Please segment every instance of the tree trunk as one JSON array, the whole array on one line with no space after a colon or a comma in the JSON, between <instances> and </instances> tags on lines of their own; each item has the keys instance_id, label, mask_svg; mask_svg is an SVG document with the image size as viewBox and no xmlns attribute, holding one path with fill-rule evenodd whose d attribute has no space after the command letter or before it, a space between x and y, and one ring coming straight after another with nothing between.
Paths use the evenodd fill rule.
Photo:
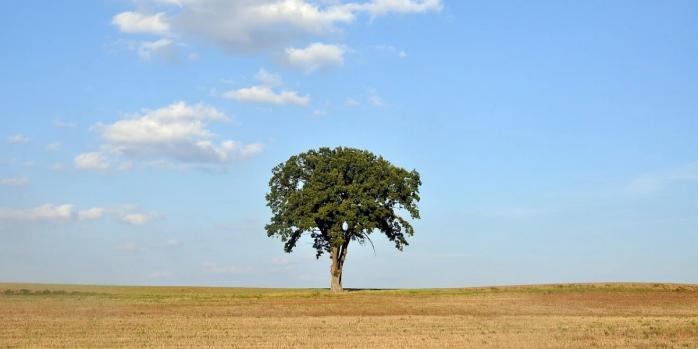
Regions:
<instances>
[{"instance_id":1,"label":"tree trunk","mask_svg":"<svg viewBox=\"0 0 698 349\"><path fill-rule=\"evenodd\" d=\"M342 282L342 278L343 266L347 253L347 248L350 241L346 241L341 247L333 247L331 250L331 266L330 270L331 278L331 291L336 293L343 292Z\"/></svg>"},{"instance_id":2,"label":"tree trunk","mask_svg":"<svg viewBox=\"0 0 698 349\"><path fill-rule=\"evenodd\" d=\"M338 247L332 247L331 254L331 265L330 269L331 279L331 291L335 293L342 292L343 290L341 283L341 269L339 257L340 256Z\"/></svg>"}]
</instances>

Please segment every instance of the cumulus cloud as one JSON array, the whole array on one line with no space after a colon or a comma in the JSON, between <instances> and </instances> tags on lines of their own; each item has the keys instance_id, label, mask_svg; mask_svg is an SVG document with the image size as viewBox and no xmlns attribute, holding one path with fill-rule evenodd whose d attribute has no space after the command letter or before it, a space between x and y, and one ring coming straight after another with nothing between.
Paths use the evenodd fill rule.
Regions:
<instances>
[{"instance_id":1,"label":"cumulus cloud","mask_svg":"<svg viewBox=\"0 0 698 349\"><path fill-rule=\"evenodd\" d=\"M57 205L49 204L45 204L37 207L24 209L14 209L0 208L0 220L34 221L66 221L73 218L73 205L67 204Z\"/></svg>"},{"instance_id":2,"label":"cumulus cloud","mask_svg":"<svg viewBox=\"0 0 698 349\"><path fill-rule=\"evenodd\" d=\"M159 35L163 35L168 33L170 29L170 25L166 19L164 13L158 13L150 15L137 12L127 11L115 15L112 19L112 24L118 27L120 31L127 33L142 33Z\"/></svg>"},{"instance_id":3,"label":"cumulus cloud","mask_svg":"<svg viewBox=\"0 0 698 349\"><path fill-rule=\"evenodd\" d=\"M29 178L25 177L17 177L15 178L0 178L0 185L8 186L21 187L28 185L30 182Z\"/></svg>"},{"instance_id":4,"label":"cumulus cloud","mask_svg":"<svg viewBox=\"0 0 698 349\"><path fill-rule=\"evenodd\" d=\"M135 160L145 163L174 161L181 164L225 165L236 159L248 158L262 148L261 144L247 144L227 139L215 142L216 135L207 128L210 122L224 122L229 120L224 114L213 107L203 104L190 105L184 102L177 102L168 106L153 110L144 110L140 113L127 116L111 124L99 124L92 128L99 133L104 142L100 151L82 154L76 157L76 167L87 169L106 169L111 166L108 157L121 162L117 168L126 169L130 168Z\"/></svg>"},{"instance_id":5,"label":"cumulus cloud","mask_svg":"<svg viewBox=\"0 0 698 349\"><path fill-rule=\"evenodd\" d=\"M165 38L154 41L145 41L137 44L137 50L139 57L145 60L150 60L154 58L158 58L170 61L175 61L179 56L179 49L173 40Z\"/></svg>"},{"instance_id":6,"label":"cumulus cloud","mask_svg":"<svg viewBox=\"0 0 698 349\"><path fill-rule=\"evenodd\" d=\"M281 77L277 74L269 72L264 69L260 69L255 77L260 83L262 85L270 87L277 87L283 85L283 81Z\"/></svg>"},{"instance_id":7,"label":"cumulus cloud","mask_svg":"<svg viewBox=\"0 0 698 349\"><path fill-rule=\"evenodd\" d=\"M354 22L359 15L364 14L373 18L393 13L417 13L442 10L441 0L376 0L361 2L286 0L143 0L144 4L150 2L154 7L164 7L168 13L124 12L116 15L112 21L122 32L129 33L171 34L186 37L192 37L215 43L231 51L240 52L256 51L284 46L299 39L314 35L325 35L339 31L338 26Z\"/></svg>"},{"instance_id":8,"label":"cumulus cloud","mask_svg":"<svg viewBox=\"0 0 698 349\"><path fill-rule=\"evenodd\" d=\"M392 12L399 13L420 13L430 11L440 11L443 7L440 0L375 0L364 3L358 4L351 4L345 5L354 10L366 12L373 16L380 16L388 14Z\"/></svg>"},{"instance_id":9,"label":"cumulus cloud","mask_svg":"<svg viewBox=\"0 0 698 349\"><path fill-rule=\"evenodd\" d=\"M94 170L105 170L110 168L111 166L105 155L99 152L90 152L77 155L74 159L75 166L77 169Z\"/></svg>"},{"instance_id":10,"label":"cumulus cloud","mask_svg":"<svg viewBox=\"0 0 698 349\"><path fill-rule=\"evenodd\" d=\"M293 105L304 106L308 104L310 100L310 96L301 96L295 91L283 90L279 92L275 92L271 87L259 85L226 92L222 95L227 98L236 100L240 102L251 103L263 103L279 105Z\"/></svg>"},{"instance_id":11,"label":"cumulus cloud","mask_svg":"<svg viewBox=\"0 0 698 349\"><path fill-rule=\"evenodd\" d=\"M128 213L130 214L125 214L120 218L122 222L127 223L133 225L143 225L151 221L156 218L156 215L151 214L139 213Z\"/></svg>"},{"instance_id":12,"label":"cumulus cloud","mask_svg":"<svg viewBox=\"0 0 698 349\"><path fill-rule=\"evenodd\" d=\"M29 222L50 221L94 221L109 216L131 225L143 225L161 217L160 214L152 212L141 212L136 205L120 205L109 208L95 207L78 210L71 204L56 205L48 203L32 208L0 208L0 220L21 221Z\"/></svg>"},{"instance_id":13,"label":"cumulus cloud","mask_svg":"<svg viewBox=\"0 0 698 349\"><path fill-rule=\"evenodd\" d=\"M105 212L105 208L98 208L94 207L96 208L91 208L79 211L77 216L79 220L96 220L102 218Z\"/></svg>"},{"instance_id":14,"label":"cumulus cloud","mask_svg":"<svg viewBox=\"0 0 698 349\"><path fill-rule=\"evenodd\" d=\"M255 77L259 81L259 85L229 91L222 94L223 97L245 103L273 104L276 105L290 105L305 106L309 104L310 100L310 95L301 96L298 92L289 90L274 91L273 87L278 87L284 84L278 75L270 73L261 68Z\"/></svg>"},{"instance_id":15,"label":"cumulus cloud","mask_svg":"<svg viewBox=\"0 0 698 349\"><path fill-rule=\"evenodd\" d=\"M344 47L336 45L319 43L314 43L304 48L288 48L285 52L285 63L291 67L299 69L309 73L327 67L335 67L342 66L344 62L344 54L346 50Z\"/></svg>"},{"instance_id":16,"label":"cumulus cloud","mask_svg":"<svg viewBox=\"0 0 698 349\"><path fill-rule=\"evenodd\" d=\"M29 138L26 136L22 134L17 134L8 138L7 141L10 144L23 144L29 142Z\"/></svg>"}]
</instances>

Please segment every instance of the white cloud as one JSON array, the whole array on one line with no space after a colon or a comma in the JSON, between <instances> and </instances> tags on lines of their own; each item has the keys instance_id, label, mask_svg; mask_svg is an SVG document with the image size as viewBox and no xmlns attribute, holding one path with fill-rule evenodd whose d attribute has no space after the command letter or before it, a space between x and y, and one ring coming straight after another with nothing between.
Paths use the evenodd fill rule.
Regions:
<instances>
[{"instance_id":1,"label":"white cloud","mask_svg":"<svg viewBox=\"0 0 698 349\"><path fill-rule=\"evenodd\" d=\"M65 204L61 205L45 204L34 208L22 209L12 209L0 208L0 219L5 220L32 221L66 221L73 218L73 205Z\"/></svg>"},{"instance_id":2,"label":"white cloud","mask_svg":"<svg viewBox=\"0 0 698 349\"><path fill-rule=\"evenodd\" d=\"M159 13L151 15L135 12L127 11L115 15L112 19L112 24L118 27L120 31L127 33L142 33L159 35L163 35L168 33L170 29L170 25L165 17L165 13Z\"/></svg>"},{"instance_id":3,"label":"white cloud","mask_svg":"<svg viewBox=\"0 0 698 349\"><path fill-rule=\"evenodd\" d=\"M240 154L241 158L245 159L253 156L263 151L264 147L262 144L257 143L253 143L251 144L247 144L242 147L240 151Z\"/></svg>"},{"instance_id":4,"label":"white cloud","mask_svg":"<svg viewBox=\"0 0 698 349\"><path fill-rule=\"evenodd\" d=\"M440 0L374 0L365 3L357 4L348 4L349 7L357 11L363 11L367 12L372 16L378 16L385 15L392 12L399 13L420 13L430 11L440 11L443 7Z\"/></svg>"},{"instance_id":5,"label":"white cloud","mask_svg":"<svg viewBox=\"0 0 698 349\"><path fill-rule=\"evenodd\" d=\"M261 85L271 87L277 87L283 85L283 81L278 74L274 74L269 72L264 69L260 69L254 77L259 81Z\"/></svg>"},{"instance_id":6,"label":"white cloud","mask_svg":"<svg viewBox=\"0 0 698 349\"><path fill-rule=\"evenodd\" d=\"M398 56L399 58L403 59L407 57L407 53L403 50L391 45L377 45L373 48L379 52L389 53L389 54Z\"/></svg>"},{"instance_id":7,"label":"white cloud","mask_svg":"<svg viewBox=\"0 0 698 349\"><path fill-rule=\"evenodd\" d=\"M308 73L324 68L342 66L344 62L344 54L346 51L345 47L330 44L314 43L304 48L289 48L285 50L285 62L291 67L303 70Z\"/></svg>"},{"instance_id":8,"label":"white cloud","mask_svg":"<svg viewBox=\"0 0 698 349\"><path fill-rule=\"evenodd\" d=\"M348 107L356 107L360 105L356 100L350 97L347 97L345 100L344 105Z\"/></svg>"},{"instance_id":9,"label":"white cloud","mask_svg":"<svg viewBox=\"0 0 698 349\"><path fill-rule=\"evenodd\" d=\"M222 95L226 98L233 99L240 102L251 103L262 103L280 105L287 105L291 104L301 106L306 106L310 100L310 96L300 96L296 91L284 90L277 92L273 91L270 87L264 86L251 86L253 87L243 88L237 90L229 91Z\"/></svg>"},{"instance_id":10,"label":"white cloud","mask_svg":"<svg viewBox=\"0 0 698 349\"><path fill-rule=\"evenodd\" d=\"M310 101L310 96L307 95L303 96L299 95L297 91L283 90L279 92L274 91L273 87L278 87L283 85L283 81L278 75L270 73L261 68L255 77L261 83L255 86L228 91L222 94L222 97L246 103L253 103L283 105L291 105L306 106Z\"/></svg>"},{"instance_id":11,"label":"white cloud","mask_svg":"<svg viewBox=\"0 0 698 349\"><path fill-rule=\"evenodd\" d=\"M369 103L375 106L383 106L384 104L384 103L381 97L375 94L371 94L368 98Z\"/></svg>"},{"instance_id":12,"label":"white cloud","mask_svg":"<svg viewBox=\"0 0 698 349\"><path fill-rule=\"evenodd\" d=\"M106 158L103 153L97 152L89 152L77 155L74 159L75 166L77 169L96 170L105 170L110 168L110 164Z\"/></svg>"},{"instance_id":13,"label":"white cloud","mask_svg":"<svg viewBox=\"0 0 698 349\"><path fill-rule=\"evenodd\" d=\"M0 185L8 186L21 187L28 185L30 182L29 178L25 177L18 177L16 178L0 178Z\"/></svg>"},{"instance_id":14,"label":"white cloud","mask_svg":"<svg viewBox=\"0 0 698 349\"><path fill-rule=\"evenodd\" d=\"M249 147L261 149L261 144L244 144L240 142L226 139L214 143L215 134L207 128L209 122L223 122L229 120L223 113L212 107L204 104L189 105L184 102L177 102L168 106L153 110L145 110L140 113L128 116L111 124L98 124L93 129L99 132L104 142L101 151L79 155L81 162L80 168L109 168L107 157L125 159L117 168L124 170L130 168L134 162L149 163L155 162L162 163L170 160L186 164L213 165L225 165L236 159L244 158L252 155Z\"/></svg>"},{"instance_id":15,"label":"white cloud","mask_svg":"<svg viewBox=\"0 0 698 349\"><path fill-rule=\"evenodd\" d=\"M121 31L129 33L147 33L165 35L171 34L183 37L192 37L215 43L231 51L256 51L284 46L306 36L330 34L339 31L338 25L353 23L360 14L376 17L392 13L417 13L440 10L442 5L440 0L375 0L361 3L333 1L277 0L144 0L156 6L167 6L167 16L163 13L152 14L137 12L124 12L114 17L113 22Z\"/></svg>"},{"instance_id":16,"label":"white cloud","mask_svg":"<svg viewBox=\"0 0 698 349\"><path fill-rule=\"evenodd\" d=\"M138 56L145 60L150 60L154 58L162 59L168 61L176 61L180 55L180 51L174 41L166 38L163 38L158 40L139 42L136 47L137 47Z\"/></svg>"},{"instance_id":17,"label":"white cloud","mask_svg":"<svg viewBox=\"0 0 698 349\"><path fill-rule=\"evenodd\" d=\"M105 212L105 208L88 208L90 209L81 210L79 211L77 216L79 220L96 220L102 218Z\"/></svg>"},{"instance_id":18,"label":"white cloud","mask_svg":"<svg viewBox=\"0 0 698 349\"><path fill-rule=\"evenodd\" d=\"M632 194L649 194L661 191L670 186L673 185L684 182L698 182L698 164L691 164L686 166L672 169L666 171L642 175L632 180L627 186L627 190Z\"/></svg>"},{"instance_id":19,"label":"white cloud","mask_svg":"<svg viewBox=\"0 0 698 349\"><path fill-rule=\"evenodd\" d=\"M46 150L49 151L56 151L60 149L62 145L62 143L60 142L53 142L48 144L47 143Z\"/></svg>"},{"instance_id":20,"label":"white cloud","mask_svg":"<svg viewBox=\"0 0 698 349\"><path fill-rule=\"evenodd\" d=\"M133 225L143 225L151 221L157 217L157 216L153 214L137 213L129 213L125 214L120 218L122 222L127 223Z\"/></svg>"},{"instance_id":21,"label":"white cloud","mask_svg":"<svg viewBox=\"0 0 698 349\"><path fill-rule=\"evenodd\" d=\"M58 119L54 121L54 127L59 128L75 128L79 125L77 123L67 122L60 120L59 121Z\"/></svg>"},{"instance_id":22,"label":"white cloud","mask_svg":"<svg viewBox=\"0 0 698 349\"><path fill-rule=\"evenodd\" d=\"M29 142L29 138L26 136L22 134L17 134L8 138L7 141L10 144L23 144Z\"/></svg>"}]
</instances>

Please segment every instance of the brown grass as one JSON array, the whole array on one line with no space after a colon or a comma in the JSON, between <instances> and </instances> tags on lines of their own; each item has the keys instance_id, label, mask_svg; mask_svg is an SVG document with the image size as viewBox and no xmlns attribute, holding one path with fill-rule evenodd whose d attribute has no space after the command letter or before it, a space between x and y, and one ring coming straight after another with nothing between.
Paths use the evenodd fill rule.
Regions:
<instances>
[{"instance_id":1,"label":"brown grass","mask_svg":"<svg viewBox=\"0 0 698 349\"><path fill-rule=\"evenodd\" d=\"M589 347L698 348L698 286L657 284L595 284L522 286L483 288L416 290L362 290L333 295L326 290L163 287L130 287L0 284L0 348L31 347L143 347L322 348L357 347L398 348L489 347L512 348L585 348Z\"/></svg>"}]
</instances>

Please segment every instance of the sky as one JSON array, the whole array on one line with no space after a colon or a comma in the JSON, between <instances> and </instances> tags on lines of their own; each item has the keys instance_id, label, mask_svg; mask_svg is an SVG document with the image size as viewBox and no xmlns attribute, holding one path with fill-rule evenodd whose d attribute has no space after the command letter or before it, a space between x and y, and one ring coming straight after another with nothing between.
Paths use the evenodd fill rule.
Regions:
<instances>
[{"instance_id":1,"label":"sky","mask_svg":"<svg viewBox=\"0 0 698 349\"><path fill-rule=\"evenodd\" d=\"M421 219L413 222L416 232L403 252L397 251L384 236L373 235L374 246L350 245L343 278L345 287L396 288L454 287L536 283L621 281L698 283L698 13L698 1L644 1L260 0L156 0L36 1L4 1L0 6L0 101L0 282L271 287L329 287L329 258L315 259L310 238L301 240L292 254L284 254L282 241L267 237L264 228L272 215L264 200L272 168L295 154L320 147L347 146L370 150L396 165L421 173Z\"/></svg>"}]
</instances>

